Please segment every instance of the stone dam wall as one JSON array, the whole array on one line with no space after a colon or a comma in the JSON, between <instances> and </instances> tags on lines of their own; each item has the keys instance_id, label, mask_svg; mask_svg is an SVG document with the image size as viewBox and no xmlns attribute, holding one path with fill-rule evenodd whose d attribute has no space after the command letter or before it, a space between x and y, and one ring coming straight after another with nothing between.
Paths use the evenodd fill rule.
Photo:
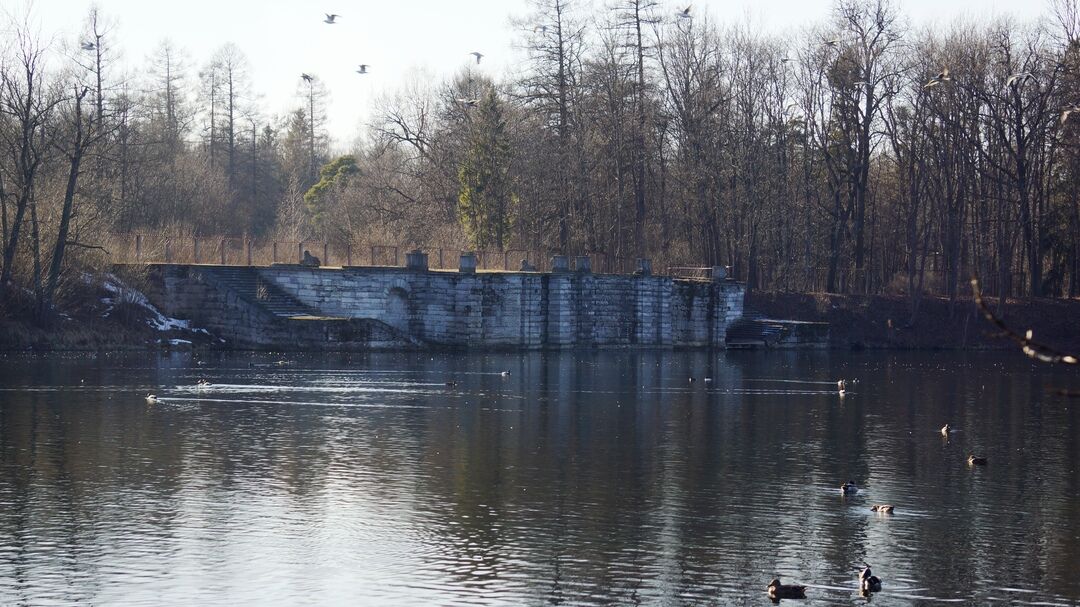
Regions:
<instances>
[{"instance_id":1,"label":"stone dam wall","mask_svg":"<svg viewBox=\"0 0 1080 607\"><path fill-rule=\"evenodd\" d=\"M730 280L686 280L660 276L593 274L587 271L517 272L432 271L422 268L382 267L308 267L290 264L260 267L160 264L151 266L148 296L161 310L175 317L189 319L239 347L364 349L373 348L454 348L565 349L581 347L724 347L727 327L742 316L745 284Z\"/></svg>"}]
</instances>

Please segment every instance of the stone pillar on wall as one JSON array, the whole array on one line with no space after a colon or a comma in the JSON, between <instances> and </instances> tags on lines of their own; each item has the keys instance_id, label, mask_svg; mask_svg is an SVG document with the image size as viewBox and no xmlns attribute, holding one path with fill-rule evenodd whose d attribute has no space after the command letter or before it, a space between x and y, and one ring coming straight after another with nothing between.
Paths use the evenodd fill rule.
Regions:
<instances>
[{"instance_id":1,"label":"stone pillar on wall","mask_svg":"<svg viewBox=\"0 0 1080 607\"><path fill-rule=\"evenodd\" d=\"M477 267L477 260L475 252L462 252L460 256L459 268L459 272L465 274L475 274Z\"/></svg>"},{"instance_id":2,"label":"stone pillar on wall","mask_svg":"<svg viewBox=\"0 0 1080 607\"><path fill-rule=\"evenodd\" d=\"M428 271L428 255L420 250L417 249L406 253L406 268L410 270L421 271Z\"/></svg>"},{"instance_id":3,"label":"stone pillar on wall","mask_svg":"<svg viewBox=\"0 0 1080 607\"><path fill-rule=\"evenodd\" d=\"M652 269L651 260L646 258L639 258L637 261L637 268L634 275L643 276L652 276Z\"/></svg>"},{"instance_id":4,"label":"stone pillar on wall","mask_svg":"<svg viewBox=\"0 0 1080 607\"><path fill-rule=\"evenodd\" d=\"M569 270L568 258L563 255L557 255L552 257L551 264L551 270L553 273L568 272Z\"/></svg>"}]
</instances>

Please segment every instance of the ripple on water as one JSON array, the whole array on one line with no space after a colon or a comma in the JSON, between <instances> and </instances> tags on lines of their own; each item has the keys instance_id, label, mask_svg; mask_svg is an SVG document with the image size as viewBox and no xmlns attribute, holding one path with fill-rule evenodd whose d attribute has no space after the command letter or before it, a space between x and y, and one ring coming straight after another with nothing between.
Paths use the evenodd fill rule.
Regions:
<instances>
[{"instance_id":1,"label":"ripple on water","mask_svg":"<svg viewBox=\"0 0 1080 607\"><path fill-rule=\"evenodd\" d=\"M1080 446L1073 412L1038 405L1042 393L1015 363L971 364L944 355L939 364L899 355L780 354L602 353L581 355L445 356L370 355L358 369L310 357L286 366L250 368L246 357L197 368L119 359L0 360L0 376L19 376L0 391L0 603L206 603L305 602L392 604L760 604L771 576L811 586L811 604L850 604L857 596L857 570L866 560L887 583L880 604L955 603L1075 604L1080 587L1068 574L1080 557L1065 539L1080 535L1076 476L1065 462L1045 463ZM985 469L969 470L962 459L969 448L984 449L994 463ZM840 402L832 387L837 377L860 377L859 391ZM944 417L965 430L944 443L937 431ZM856 496L840 496L838 485L850 477L863 488ZM872 513L872 503L895 504L892 516ZM690 375L714 378L709 386L685 384ZM141 397L152 389L163 401L148 407ZM54 380L68 375L88 379L85 384ZM957 589L956 579L978 580Z\"/></svg>"}]
</instances>

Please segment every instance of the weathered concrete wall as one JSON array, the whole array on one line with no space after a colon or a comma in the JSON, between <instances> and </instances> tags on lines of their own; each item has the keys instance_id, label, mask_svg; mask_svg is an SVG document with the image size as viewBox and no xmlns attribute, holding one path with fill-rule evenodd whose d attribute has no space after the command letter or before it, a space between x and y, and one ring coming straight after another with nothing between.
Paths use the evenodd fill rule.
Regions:
<instances>
[{"instance_id":1,"label":"weathered concrete wall","mask_svg":"<svg viewBox=\"0 0 1080 607\"><path fill-rule=\"evenodd\" d=\"M554 348L625 346L723 346L727 325L742 315L744 285L733 281L690 281L654 276L609 275L573 272L548 273L520 272L465 273L416 269L367 267L314 268L291 265L276 265L251 270L321 316L375 320L428 345L461 347ZM199 310L196 300L217 301L203 287L194 287L184 297L188 310ZM211 308L223 316L217 326L234 322L233 312L221 310L216 302Z\"/></svg>"},{"instance_id":2,"label":"weathered concrete wall","mask_svg":"<svg viewBox=\"0 0 1080 607\"><path fill-rule=\"evenodd\" d=\"M353 350L408 347L414 343L395 332L365 319L333 318L308 316L289 318L277 316L263 306L224 284L200 266L174 265L151 266L149 288L145 294L157 307L170 316L194 320L197 325L226 340L226 345L248 348L299 349L332 349Z\"/></svg>"}]
</instances>

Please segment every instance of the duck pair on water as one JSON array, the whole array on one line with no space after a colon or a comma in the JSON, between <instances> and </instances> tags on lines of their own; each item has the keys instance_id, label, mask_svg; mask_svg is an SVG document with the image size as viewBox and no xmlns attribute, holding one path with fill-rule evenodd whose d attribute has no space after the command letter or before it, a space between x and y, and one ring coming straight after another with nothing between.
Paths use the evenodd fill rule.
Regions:
<instances>
[{"instance_id":1,"label":"duck pair on water","mask_svg":"<svg viewBox=\"0 0 1080 607\"><path fill-rule=\"evenodd\" d=\"M774 600L785 599L797 599L806 598L806 586L802 585L788 585L782 584L780 578L776 578L770 582L767 588L769 597ZM881 591L882 587L881 579L873 574L869 564L864 563L865 567L860 573L859 578L859 583L860 591L864 594Z\"/></svg>"},{"instance_id":2,"label":"duck pair on water","mask_svg":"<svg viewBox=\"0 0 1080 607\"><path fill-rule=\"evenodd\" d=\"M967 462L969 466L987 465L988 461L986 457L978 456L969 452ZM942 436L948 438L953 430L950 424L946 423L940 430Z\"/></svg>"}]
</instances>

